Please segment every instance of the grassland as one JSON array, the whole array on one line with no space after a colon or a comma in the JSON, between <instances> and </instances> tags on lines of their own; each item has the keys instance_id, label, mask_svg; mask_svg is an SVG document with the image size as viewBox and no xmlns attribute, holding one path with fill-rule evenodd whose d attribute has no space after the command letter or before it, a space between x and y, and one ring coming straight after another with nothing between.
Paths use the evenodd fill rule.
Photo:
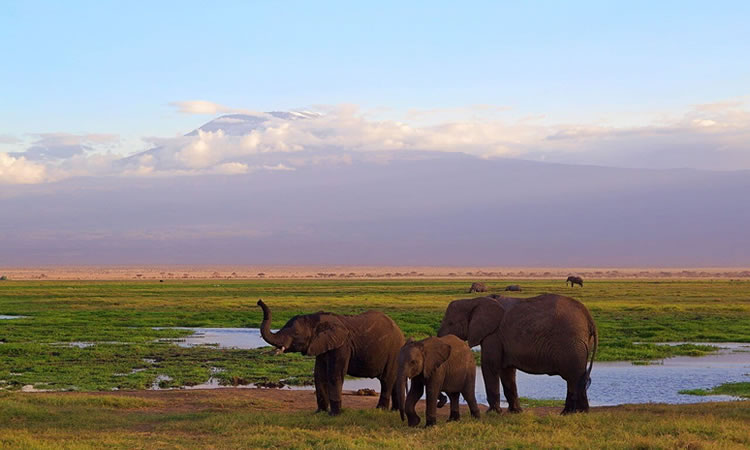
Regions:
<instances>
[{"instance_id":1,"label":"grassland","mask_svg":"<svg viewBox=\"0 0 750 450\"><path fill-rule=\"evenodd\" d=\"M261 297L273 308L273 326L278 327L295 314L325 310L341 313L355 313L374 308L389 314L408 335L418 337L435 334L448 301L466 296L467 281L423 280L251 280L223 280L219 281L132 281L124 282L44 281L3 281L0 285L0 315L22 315L28 318L0 321L0 389L17 390L28 384L38 389L79 390L143 389L151 386L160 374L173 378L162 387L202 384L213 374L226 384L285 380L292 383L310 383L312 360L298 355L273 356L266 350L226 350L205 346L184 349L158 339L182 337L188 332L154 327L258 327L262 314L254 302ZM710 280L693 281L641 280L587 282L584 289L566 287L562 280L508 280L487 282L493 293L512 283L520 283L525 290L518 296L531 296L544 292L557 292L578 298L590 309L599 327L600 346L597 360L639 360L668 357L679 354L698 355L710 350L703 346L659 346L652 343L690 341L705 342L750 341L750 281ZM71 343L97 343L81 349Z\"/></svg>"},{"instance_id":2,"label":"grassland","mask_svg":"<svg viewBox=\"0 0 750 450\"><path fill-rule=\"evenodd\" d=\"M139 392L126 394L28 394L0 393L0 447L27 448L255 448L263 447L284 448L599 448L746 448L750 445L750 401L693 405L633 405L609 408L595 408L588 414L561 416L545 408L529 409L518 415L485 415L479 421L464 417L461 422L447 423L442 415L436 427L411 429L403 424L396 413L373 410L376 398L360 398L357 408L348 408L338 417L310 413L309 408L314 402L313 394L308 391L300 410L289 410L286 397L259 398L254 395L261 391L251 390Z\"/></svg>"}]
</instances>

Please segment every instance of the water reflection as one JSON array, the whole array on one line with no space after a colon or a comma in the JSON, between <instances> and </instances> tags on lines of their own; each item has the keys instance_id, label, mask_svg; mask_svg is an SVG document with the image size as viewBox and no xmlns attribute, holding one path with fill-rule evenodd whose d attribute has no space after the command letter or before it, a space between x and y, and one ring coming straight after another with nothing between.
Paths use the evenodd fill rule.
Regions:
<instances>
[{"instance_id":1,"label":"water reflection","mask_svg":"<svg viewBox=\"0 0 750 450\"><path fill-rule=\"evenodd\" d=\"M589 389L589 398L592 406L600 406L633 403L693 403L732 399L727 396L695 396L679 394L679 390L700 388L706 389L728 382L750 381L750 343L717 343L713 345L723 348L719 353L700 357L678 357L655 361L648 365L635 365L629 362L595 362L592 374L592 383ZM267 345L262 339L258 328L189 328L196 333L175 343L182 346L205 345L216 345L220 348L259 348ZM518 371L517 378L519 396L537 399L565 399L566 384L559 376L531 375ZM380 390L380 382L376 379L347 379L344 383L344 389L354 391L366 388ZM477 368L477 402L487 404L481 369ZM209 382L191 387L195 389L221 387L213 377ZM311 390L314 386L291 386L284 389L294 389Z\"/></svg>"}]
</instances>

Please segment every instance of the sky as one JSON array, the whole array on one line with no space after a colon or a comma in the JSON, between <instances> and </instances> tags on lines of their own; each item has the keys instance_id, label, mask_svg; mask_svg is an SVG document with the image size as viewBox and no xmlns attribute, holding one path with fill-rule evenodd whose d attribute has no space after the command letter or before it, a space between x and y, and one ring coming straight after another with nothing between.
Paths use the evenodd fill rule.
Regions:
<instances>
[{"instance_id":1,"label":"sky","mask_svg":"<svg viewBox=\"0 0 750 450\"><path fill-rule=\"evenodd\" d=\"M627 169L635 179L653 180L645 171L691 170L732 173L750 171L750 3L742 1L586 2L233 2L7 1L0 8L0 206L38 201L53 211L61 196L78 196L83 186L118 196L132 183L172 190L187 178L220 196L231 196L225 176L242 185L264 178L267 188L289 193L295 176L314 184L317 175L341 182L340 189L369 194L353 177L368 166L386 185L407 166L436 167L451 160L455 170L478 170L477 161L502 171L507 160L541 163L524 173L535 180L550 172L548 197L569 173L563 166L600 168L586 173L600 193L611 189L600 177L610 169ZM83 252L49 253L35 236L65 238L75 232L78 246L102 225L90 210L58 237L53 229L62 216L44 216L47 223L30 223L17 208L20 217L0 216L0 235L8 239L26 239L43 261L75 255L82 261L106 260L107 250L98 249L100 260ZM238 231L254 220L216 214L216 221L185 217L184 237L201 229L251 239ZM137 239L159 239L179 224L144 220ZM740 264L736 251L748 245L729 232L723 244L728 253L710 263ZM426 221L444 206L459 214L461 208L425 196L412 199L436 207L419 217ZM269 229L298 233L296 217L263 225ZM450 252L433 245L422 257L451 264ZM357 260L350 245L322 260ZM721 233L704 222L685 240ZM694 195L687 176L672 195ZM539 198L540 194L519 188L516 199ZM610 187L616 198L632 198L632 191ZM104 237L129 242L132 230ZM511 205L490 195L488 204L502 209ZM310 213L316 229L331 218ZM722 185L735 198L746 186ZM557 252L558 262L571 261L568 250ZM687 244L677 239L661 256ZM697 265L709 250L686 258ZM398 264L395 252L378 260ZM671 261L658 255L646 259L661 264ZM683 220L689 208L669 217ZM590 249L596 263L608 260ZM732 220L745 224L741 210ZM415 188L401 179L400 190ZM675 228L680 224L664 221L660 226ZM155 194L144 187L141 199ZM420 219L399 217L412 225ZM656 195L667 204L678 201ZM508 242L497 239L493 249ZM575 190L575 195L599 195Z\"/></svg>"},{"instance_id":2,"label":"sky","mask_svg":"<svg viewBox=\"0 0 750 450\"><path fill-rule=\"evenodd\" d=\"M126 140L122 153L144 149L143 136L170 137L198 127L202 121L176 111L173 102L200 100L256 111L307 109L320 105L354 104L374 116L398 120L413 110L443 110L448 119L493 116L485 111L456 111L478 105L503 108L506 121L539 116L551 122L592 122L616 125L642 125L669 115L680 116L694 105L747 99L750 82L750 4L742 1L726 2L472 2L464 5L453 2L219 2L50 2L4 1L0 18L0 44L5 70L0 71L0 135L25 140L36 133L112 134Z\"/></svg>"}]
</instances>

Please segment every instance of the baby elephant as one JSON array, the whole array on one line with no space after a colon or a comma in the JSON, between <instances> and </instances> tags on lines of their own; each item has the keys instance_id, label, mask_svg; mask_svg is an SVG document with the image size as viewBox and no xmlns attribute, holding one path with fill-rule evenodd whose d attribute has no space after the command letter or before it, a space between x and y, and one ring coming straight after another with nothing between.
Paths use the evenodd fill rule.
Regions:
<instances>
[{"instance_id":1,"label":"baby elephant","mask_svg":"<svg viewBox=\"0 0 750 450\"><path fill-rule=\"evenodd\" d=\"M466 342L452 335L441 337L432 337L416 342L410 340L401 348L398 358L397 392L398 390L401 419L408 418L408 424L413 427L419 425L420 419L415 410L415 406L423 394L425 387L427 391L426 425L430 426L436 424L436 413L438 398L441 392L447 393L450 399L450 420L460 420L459 395L462 395L468 404L473 417L479 418L480 414L475 397L475 386L476 364L471 351ZM411 386L405 401L406 383L407 378L411 379Z\"/></svg>"}]
</instances>

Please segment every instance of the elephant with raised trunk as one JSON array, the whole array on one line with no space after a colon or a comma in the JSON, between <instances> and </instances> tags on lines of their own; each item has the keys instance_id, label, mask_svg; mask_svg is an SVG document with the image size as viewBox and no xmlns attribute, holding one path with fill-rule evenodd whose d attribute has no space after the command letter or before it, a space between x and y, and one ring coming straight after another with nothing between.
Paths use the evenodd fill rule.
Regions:
<instances>
[{"instance_id":1,"label":"elephant with raised trunk","mask_svg":"<svg viewBox=\"0 0 750 450\"><path fill-rule=\"evenodd\" d=\"M469 346L481 345L481 365L490 411L500 412L499 380L501 382L510 412L521 412L516 383L516 369L532 374L559 375L567 382L567 394L563 414L589 411L587 390L598 341L597 328L589 312L583 304L571 298L553 294L545 294L526 299L503 297L498 295L453 301L449 304L438 332L439 337L452 334L468 341Z\"/></svg>"},{"instance_id":2,"label":"elephant with raised trunk","mask_svg":"<svg viewBox=\"0 0 750 450\"><path fill-rule=\"evenodd\" d=\"M345 375L368 378L376 378L380 381L381 389L377 407L387 409L392 397L394 410L399 408L396 382L398 354L405 341L403 334L395 322L381 312L368 311L358 315L344 315L322 312L292 317L276 334L270 331L271 311L263 301L259 299L258 304L263 309L263 320L261 326L261 335L266 342L278 348L280 353L295 352L315 356L314 378L318 412L330 410L330 415L339 415L341 408L342 386Z\"/></svg>"},{"instance_id":3,"label":"elephant with raised trunk","mask_svg":"<svg viewBox=\"0 0 750 450\"><path fill-rule=\"evenodd\" d=\"M480 414L475 397L475 388L476 366L471 350L466 343L455 336L450 335L443 337L432 337L416 342L410 340L402 348L399 355L398 388L401 419L408 418L408 424L413 427L419 425L420 419L415 410L415 406L424 393L425 387L427 392L426 407L426 425L430 426L436 424L436 410L445 400L441 392L446 392L450 399L450 421L460 420L459 396L462 395L468 404L473 417L478 418ZM404 400L407 378L412 380L408 395Z\"/></svg>"}]
</instances>

